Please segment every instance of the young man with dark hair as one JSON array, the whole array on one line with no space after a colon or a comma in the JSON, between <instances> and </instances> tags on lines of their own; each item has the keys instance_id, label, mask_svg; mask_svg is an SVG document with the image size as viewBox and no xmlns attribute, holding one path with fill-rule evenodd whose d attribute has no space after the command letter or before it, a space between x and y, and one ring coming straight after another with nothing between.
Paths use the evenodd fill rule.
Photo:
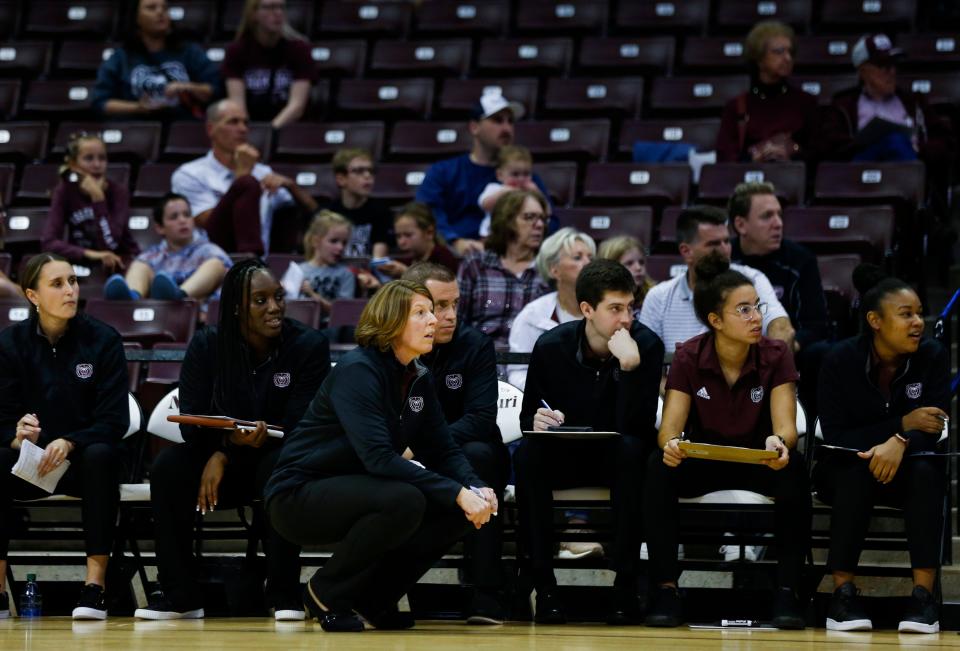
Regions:
<instances>
[{"instance_id":1,"label":"young man with dark hair","mask_svg":"<svg viewBox=\"0 0 960 651\"><path fill-rule=\"evenodd\" d=\"M610 486L614 516L614 551L612 564L616 577L607 621L612 624L629 624L639 620L638 584L641 537L641 492L645 460L657 440L655 424L664 351L663 344L649 328L633 320L634 282L631 273L616 261L601 259L584 266L576 282L576 296L585 319L562 324L541 335L532 351L520 419L522 431L545 431L550 427L565 425L590 427L595 431L616 431L620 436L599 440L572 440L536 437L525 437L515 454L522 543L531 557L533 583L537 591L535 620L539 623L563 623L567 620L557 592L553 564L553 489L595 485Z\"/></svg>"},{"instance_id":2,"label":"young man with dark hair","mask_svg":"<svg viewBox=\"0 0 960 651\"><path fill-rule=\"evenodd\" d=\"M498 393L495 350L492 339L467 324L458 322L459 290L456 278L445 266L425 262L413 265L403 274L402 279L423 283L432 294L436 319L433 351L421 357L421 361L430 369L437 395L454 440L458 443L477 475L493 489L501 504L510 469L510 458L496 425ZM500 518L495 517L483 528L473 531L464 539L466 562L466 578L475 587L465 615L469 624L501 624L505 617L502 601L504 578L501 565L503 528Z\"/></svg>"}]
</instances>

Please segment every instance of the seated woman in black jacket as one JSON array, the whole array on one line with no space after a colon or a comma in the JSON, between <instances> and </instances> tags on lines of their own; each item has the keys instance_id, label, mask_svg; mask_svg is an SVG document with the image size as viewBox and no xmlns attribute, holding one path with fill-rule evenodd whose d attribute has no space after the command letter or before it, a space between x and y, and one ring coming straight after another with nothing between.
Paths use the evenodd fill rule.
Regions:
<instances>
[{"instance_id":1,"label":"seated woman in black jacket","mask_svg":"<svg viewBox=\"0 0 960 651\"><path fill-rule=\"evenodd\" d=\"M951 396L949 352L933 339L920 339L924 329L922 307L915 291L905 281L886 277L874 265L862 265L854 271L854 282L860 292L864 333L836 345L826 357L819 378L820 417L825 443L861 451L831 451L816 465L814 477L819 496L833 505L829 562L836 586L827 612L827 630L871 630L872 623L859 600L853 580L874 504L880 503L903 508L915 588L898 630L905 632L932 633L939 631L938 601L933 595L940 554L945 472L941 457L913 457L915 453L932 451L946 423Z\"/></svg>"},{"instance_id":2,"label":"seated woman in black jacket","mask_svg":"<svg viewBox=\"0 0 960 651\"><path fill-rule=\"evenodd\" d=\"M249 504L259 498L281 451L281 439L267 436L267 423L282 426L289 435L330 369L329 344L323 335L297 321L285 318L284 290L261 260L249 259L237 263L225 277L221 297L219 326L202 329L191 340L181 370L179 392L181 414L223 415L257 422L255 430L219 430L180 425L185 443L164 450L154 462L151 477L151 496L157 536L157 565L163 595L155 597L147 608L136 610L135 617L146 619L202 618L204 614L191 552L195 512L205 513L219 507ZM265 544L268 568L266 600L277 620L301 620L305 617L300 598L298 548L285 541L268 527Z\"/></svg>"},{"instance_id":3,"label":"seated woman in black jacket","mask_svg":"<svg viewBox=\"0 0 960 651\"><path fill-rule=\"evenodd\" d=\"M778 587L772 600L773 624L779 628L805 628L804 612L797 595L810 534L811 506L806 467L800 454L790 454L797 444L796 417L796 372L791 351L783 342L762 337L762 317L766 310L750 280L732 269L723 257L713 253L698 261L693 301L697 316L710 330L683 343L677 350L668 375L666 400L658 440L660 449L651 454L644 492L644 515L653 580L659 585L653 607L648 610L646 621L650 626L677 626L683 621L682 606L676 584L680 574L677 559L678 498L699 496L716 490L743 489L774 497ZM756 465L728 463L690 457L678 446L682 435L695 442L778 451L779 456Z\"/></svg>"},{"instance_id":4,"label":"seated woman in black jacket","mask_svg":"<svg viewBox=\"0 0 960 651\"><path fill-rule=\"evenodd\" d=\"M377 629L412 628L413 617L397 610L397 601L468 528L468 522L480 529L498 509L495 493L478 479L449 431L428 372L417 357L432 350L436 322L431 295L422 284L399 279L383 286L364 308L355 332L359 347L346 354L327 377L297 429L290 434L265 491L268 513L276 530L298 544L334 544L333 554L309 581L303 599L326 631L359 631L365 628L359 614ZM408 446L418 462L402 457Z\"/></svg>"},{"instance_id":5,"label":"seated woman in black jacket","mask_svg":"<svg viewBox=\"0 0 960 651\"><path fill-rule=\"evenodd\" d=\"M129 425L126 361L120 336L112 327L77 312L79 297L77 278L71 265L58 254L44 253L31 258L21 275L21 286L35 309L31 317L0 332L0 618L9 615L9 600L4 588L6 575L12 499L37 499L49 495L43 490L11 474L22 447L27 441L44 449L38 472L43 476L68 460L70 465L56 486L56 492L83 498L82 515L87 563L85 583L73 619L106 619L107 613L104 597L105 578L119 502L120 460L118 446Z\"/></svg>"}]
</instances>

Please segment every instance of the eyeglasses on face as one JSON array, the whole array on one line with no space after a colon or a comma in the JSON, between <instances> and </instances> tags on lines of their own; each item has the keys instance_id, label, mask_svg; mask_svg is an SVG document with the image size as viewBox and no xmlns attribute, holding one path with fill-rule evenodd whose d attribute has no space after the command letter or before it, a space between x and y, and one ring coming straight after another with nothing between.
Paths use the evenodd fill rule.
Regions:
<instances>
[{"instance_id":1,"label":"eyeglasses on face","mask_svg":"<svg viewBox=\"0 0 960 651\"><path fill-rule=\"evenodd\" d=\"M744 304L738 305L734 308L734 313L740 316L745 321L750 320L755 310L762 318L767 312L768 304L764 302L758 302L757 304L753 305Z\"/></svg>"},{"instance_id":2,"label":"eyeglasses on face","mask_svg":"<svg viewBox=\"0 0 960 651\"><path fill-rule=\"evenodd\" d=\"M519 215L520 220L526 223L533 223L539 221L546 223L549 220L546 214L542 212L524 212Z\"/></svg>"}]
</instances>

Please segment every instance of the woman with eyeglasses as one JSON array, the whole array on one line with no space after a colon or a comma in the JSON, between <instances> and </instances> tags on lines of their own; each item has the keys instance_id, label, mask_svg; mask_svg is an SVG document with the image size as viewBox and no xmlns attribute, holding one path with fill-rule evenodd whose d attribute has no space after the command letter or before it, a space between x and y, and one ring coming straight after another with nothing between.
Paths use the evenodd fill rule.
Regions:
<instances>
[{"instance_id":1,"label":"woman with eyeglasses","mask_svg":"<svg viewBox=\"0 0 960 651\"><path fill-rule=\"evenodd\" d=\"M704 495L717 490L742 489L775 498L777 565L777 587L773 601L773 624L779 628L805 628L804 610L797 595L810 533L811 504L806 469L801 453L793 453L797 443L796 418L796 372L791 351L784 342L762 336L762 316L766 310L751 282L719 254L711 254L698 261L693 301L697 316L710 330L685 342L677 349L668 375L666 401L658 437L658 449L650 456L644 490L644 513L651 572L657 587L645 622L650 626L673 627L683 623L682 601L677 586L680 572L677 562L678 526L678 498ZM756 465L726 463L712 460L689 458L679 446L681 438L703 443L776 451L778 456Z\"/></svg>"},{"instance_id":2,"label":"woman with eyeglasses","mask_svg":"<svg viewBox=\"0 0 960 651\"><path fill-rule=\"evenodd\" d=\"M536 270L536 257L545 236L549 212L547 201L540 193L526 190L516 190L503 195L494 206L491 222L491 231L486 241L484 251L470 254L463 262L458 273L463 320L491 337L497 344L506 345L513 321L526 304L548 292L550 288Z\"/></svg>"},{"instance_id":3,"label":"woman with eyeglasses","mask_svg":"<svg viewBox=\"0 0 960 651\"><path fill-rule=\"evenodd\" d=\"M245 107L252 121L269 121L275 130L301 119L308 104L311 85L316 77L309 41L287 22L286 0L247 0L244 6L242 19L234 41L227 47L222 67L228 98Z\"/></svg>"},{"instance_id":4,"label":"woman with eyeglasses","mask_svg":"<svg viewBox=\"0 0 960 651\"><path fill-rule=\"evenodd\" d=\"M899 632L930 633L939 632L939 608L935 587L941 558L944 494L948 482L942 458L915 455L933 451L947 424L951 398L949 353L937 340L922 338L924 328L923 307L913 287L898 278L888 277L875 265L860 265L852 275L860 296L863 334L838 343L825 358L819 380L820 416L825 443L849 449L822 451L813 476L819 498L833 505L828 563L836 586L827 611L826 629L847 631L872 629L872 622L859 597L854 579L874 504L885 504L903 509L914 587L898 627Z\"/></svg>"},{"instance_id":5,"label":"woman with eyeglasses","mask_svg":"<svg viewBox=\"0 0 960 651\"><path fill-rule=\"evenodd\" d=\"M771 162L813 158L813 136L816 130L817 102L815 97L789 82L796 49L796 39L793 29L789 25L776 21L763 21L754 26L744 41L743 51L750 73L750 88L726 103L717 137L717 162L737 162L742 161Z\"/></svg>"}]
</instances>

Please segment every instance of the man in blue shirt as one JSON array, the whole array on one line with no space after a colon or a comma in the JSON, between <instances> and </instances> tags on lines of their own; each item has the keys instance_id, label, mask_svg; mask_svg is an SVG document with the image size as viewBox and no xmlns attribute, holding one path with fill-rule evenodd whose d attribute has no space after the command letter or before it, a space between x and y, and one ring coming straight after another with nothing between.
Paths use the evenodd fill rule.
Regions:
<instances>
[{"instance_id":1,"label":"man in blue shirt","mask_svg":"<svg viewBox=\"0 0 960 651\"><path fill-rule=\"evenodd\" d=\"M524 107L518 103L509 101L498 91L488 91L483 94L475 108L469 124L473 145L469 153L438 162L430 167L416 195L416 199L429 205L435 217L438 231L461 256L473 250L480 251L484 248L479 238L479 227L485 213L478 203L479 196L488 183L496 182L495 169L496 159L500 148L513 143L514 121L524 116ZM549 195L541 179L535 173L533 180L545 197Z\"/></svg>"}]
</instances>

